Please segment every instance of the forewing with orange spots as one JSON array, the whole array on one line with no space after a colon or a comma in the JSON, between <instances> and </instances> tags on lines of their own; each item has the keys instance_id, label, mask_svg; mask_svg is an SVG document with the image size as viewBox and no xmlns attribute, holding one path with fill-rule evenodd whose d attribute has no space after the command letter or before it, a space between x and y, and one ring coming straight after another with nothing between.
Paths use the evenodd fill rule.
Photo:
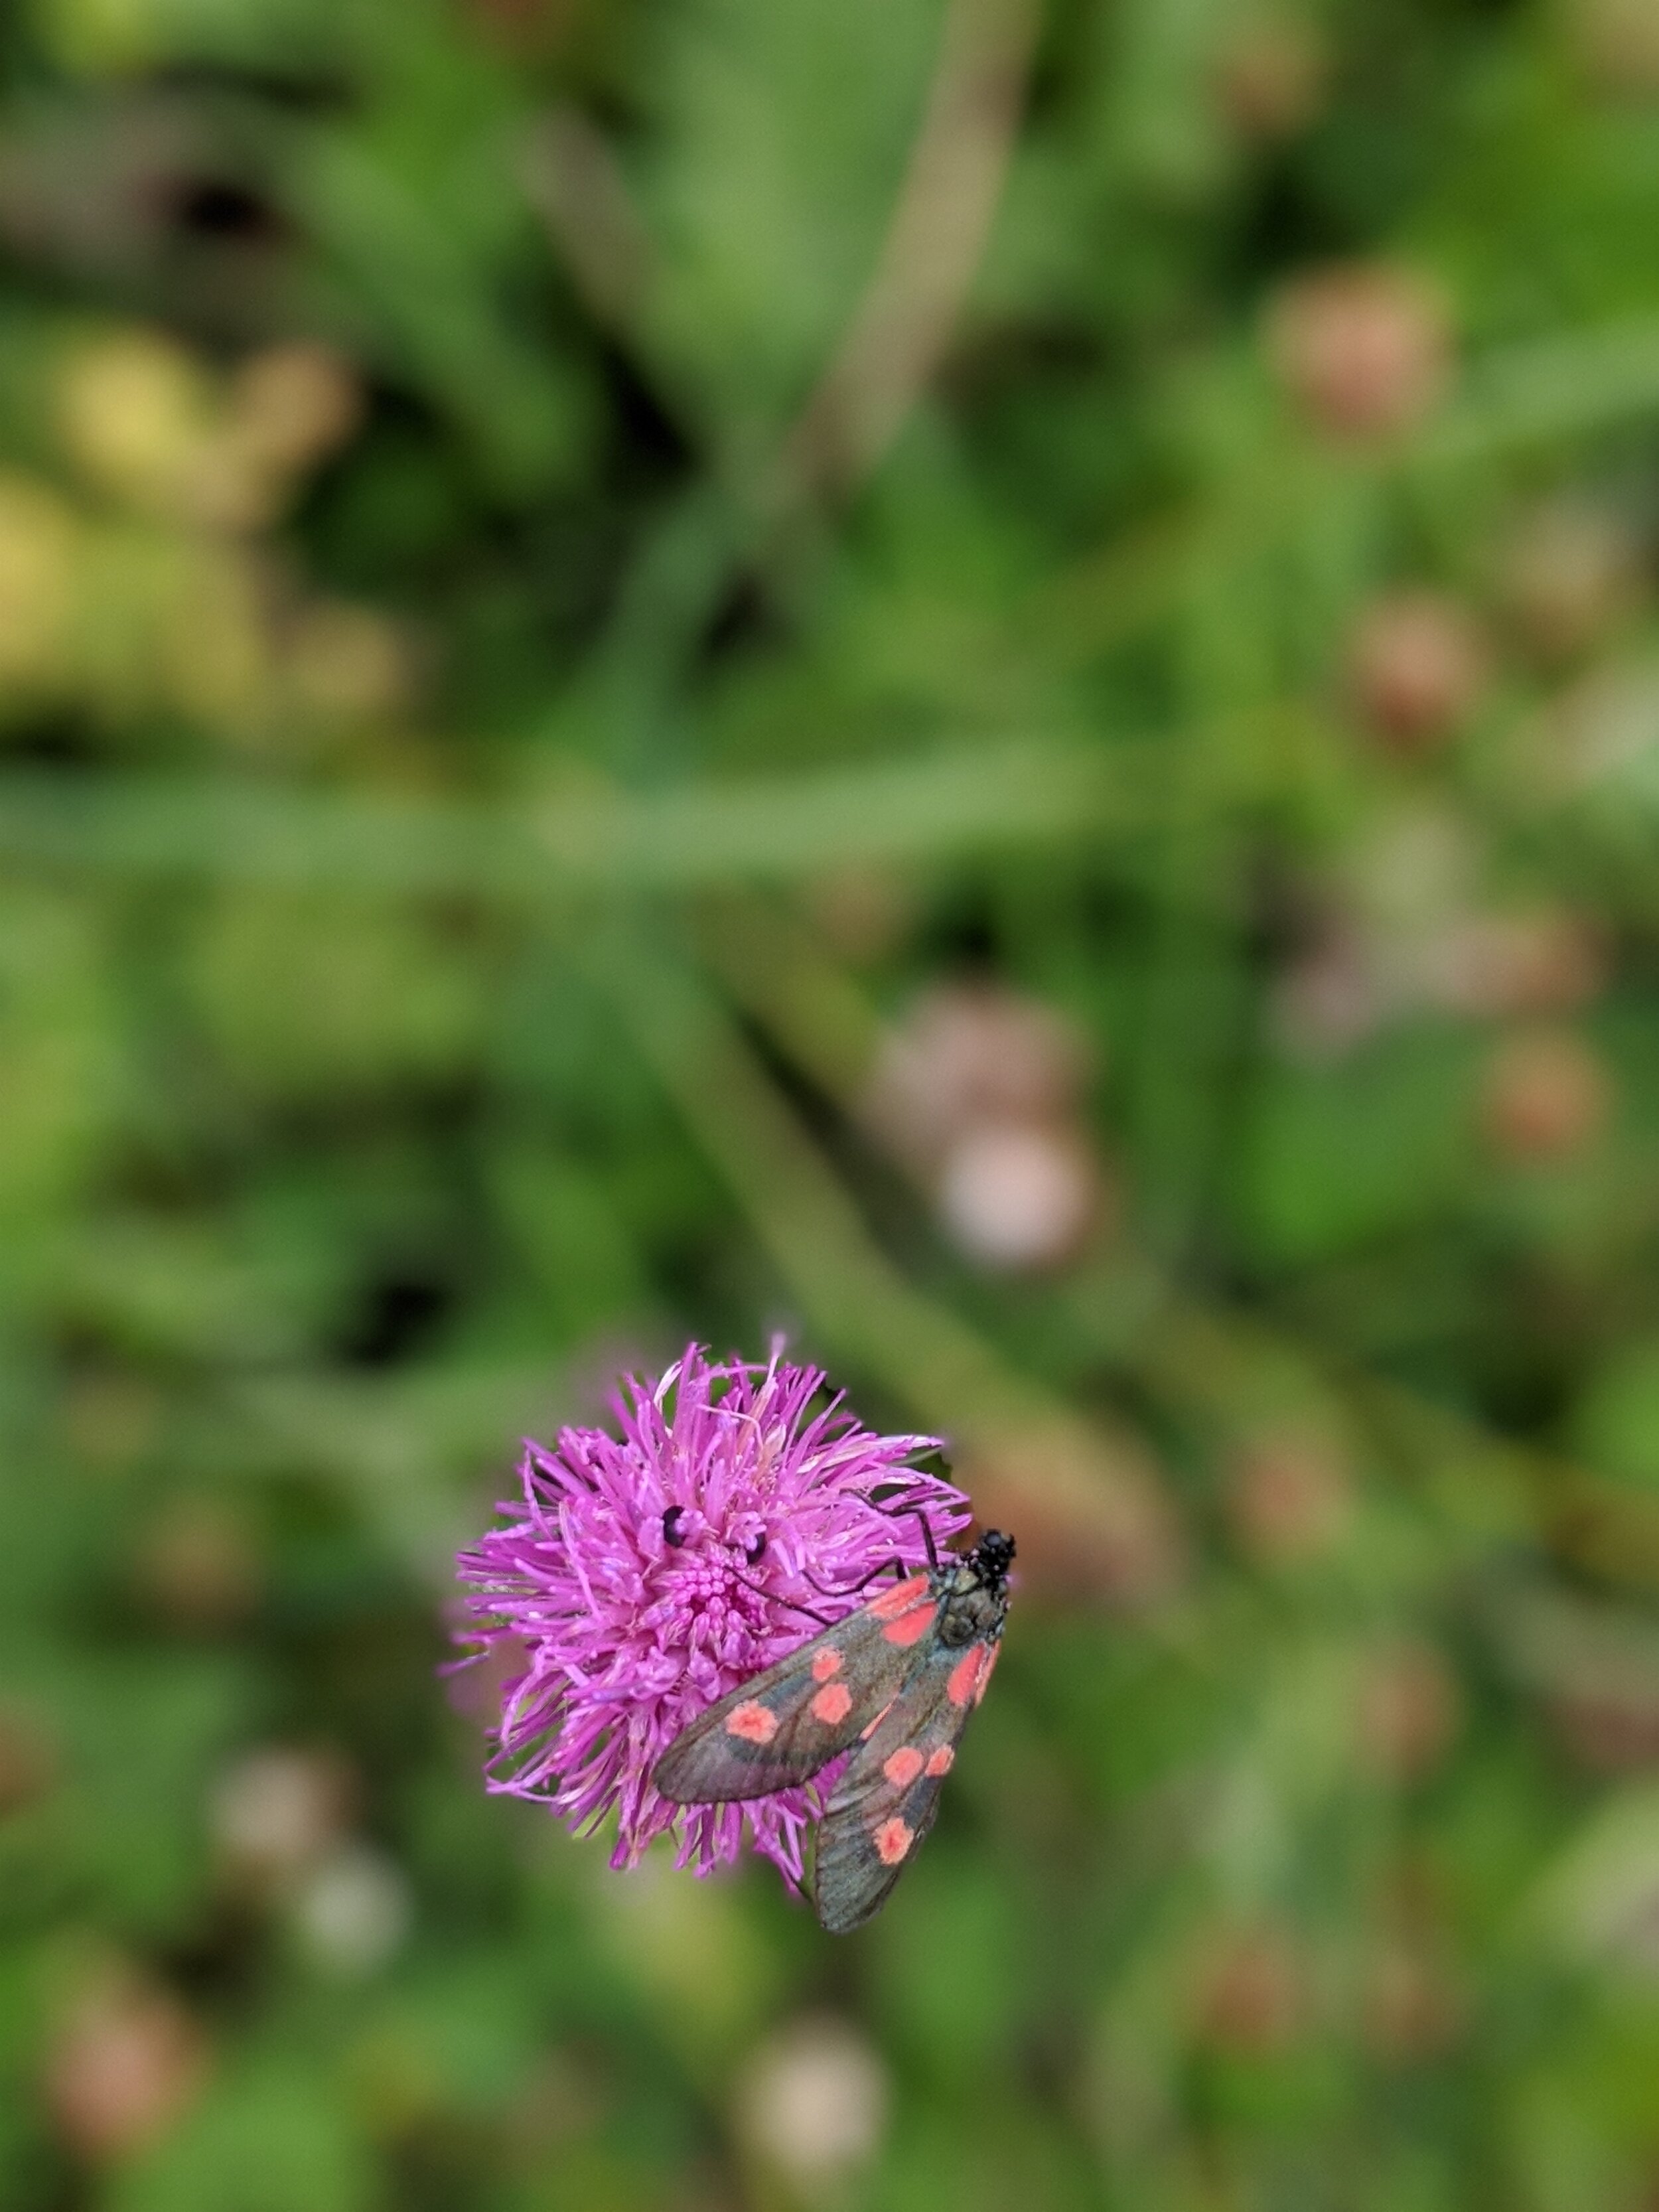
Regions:
<instances>
[{"instance_id":1,"label":"forewing with orange spots","mask_svg":"<svg viewBox=\"0 0 1659 2212\"><path fill-rule=\"evenodd\" d=\"M653 1779L664 1796L690 1803L755 1797L808 1779L836 1753L859 1747L836 1786L818 1832L814 1887L819 1922L832 1933L862 1926L878 1909L933 1823L941 1789L968 1719L988 1686L1008 1610L1008 1577L1016 1547L1012 1537L988 1529L966 1559L953 1559L901 1582L717 1704L684 1730L657 1764Z\"/></svg>"},{"instance_id":2,"label":"forewing with orange spots","mask_svg":"<svg viewBox=\"0 0 1659 2212\"><path fill-rule=\"evenodd\" d=\"M995 1640L981 1639L954 1648L936 1640L921 1654L901 1694L884 1714L837 1785L817 1834L814 1884L817 1917L829 1932L848 1933L873 1917L920 1847L936 1817L943 1784L969 1717L982 1696L1000 1648Z\"/></svg>"},{"instance_id":3,"label":"forewing with orange spots","mask_svg":"<svg viewBox=\"0 0 1659 2212\"><path fill-rule=\"evenodd\" d=\"M699 1803L756 1797L806 1781L830 1759L855 1743L896 1699L918 1662L918 1649L933 1629L940 1608L930 1576L922 1572L894 1585L716 1704L683 1730L656 1765L653 1778L659 1792L676 1802Z\"/></svg>"}]
</instances>

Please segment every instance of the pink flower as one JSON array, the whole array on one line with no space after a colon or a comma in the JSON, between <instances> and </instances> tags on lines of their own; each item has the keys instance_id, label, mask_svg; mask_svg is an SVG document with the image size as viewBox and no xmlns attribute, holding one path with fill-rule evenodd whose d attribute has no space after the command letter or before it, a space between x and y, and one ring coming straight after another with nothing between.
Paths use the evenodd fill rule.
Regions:
<instances>
[{"instance_id":1,"label":"pink flower","mask_svg":"<svg viewBox=\"0 0 1659 2212\"><path fill-rule=\"evenodd\" d=\"M653 1387L630 1377L612 1403L622 1435L567 1427L551 1449L527 1442L520 1468L523 1498L500 1507L507 1522L459 1556L471 1662L514 1651L486 1772L489 1789L541 1801L579 1832L590 1832L614 1807L619 1828L611 1865L631 1866L656 1834L674 1832L678 1863L705 1874L738 1856L746 1818L754 1846L799 1881L803 1831L823 1808L817 1784L741 1804L684 1808L660 1798L650 1782L655 1762L690 1720L726 1692L863 1601L858 1587L888 1559L914 1569L926 1560L917 1507L942 1547L969 1521L966 1498L949 1483L906 1463L939 1445L929 1436L882 1437L860 1425L838 1395L821 1401L822 1371L783 1362L778 1344L769 1363L710 1363L695 1344Z\"/></svg>"}]
</instances>

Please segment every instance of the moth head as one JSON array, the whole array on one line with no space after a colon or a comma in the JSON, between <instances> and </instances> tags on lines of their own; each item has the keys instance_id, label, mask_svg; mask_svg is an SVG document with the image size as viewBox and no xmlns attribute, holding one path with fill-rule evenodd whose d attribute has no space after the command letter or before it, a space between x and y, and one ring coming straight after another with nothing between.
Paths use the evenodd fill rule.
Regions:
<instances>
[{"instance_id":1,"label":"moth head","mask_svg":"<svg viewBox=\"0 0 1659 2212\"><path fill-rule=\"evenodd\" d=\"M994 1529L989 1529L981 1537L971 1555L972 1564L984 1580L994 1588L1005 1582L1016 1553L1016 1543L1012 1536Z\"/></svg>"}]
</instances>

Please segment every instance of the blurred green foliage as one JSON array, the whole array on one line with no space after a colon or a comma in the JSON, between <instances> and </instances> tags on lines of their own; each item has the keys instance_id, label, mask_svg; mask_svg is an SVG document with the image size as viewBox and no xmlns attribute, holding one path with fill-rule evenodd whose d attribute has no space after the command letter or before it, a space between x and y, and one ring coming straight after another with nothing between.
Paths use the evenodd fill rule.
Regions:
<instances>
[{"instance_id":1,"label":"blurred green foliage","mask_svg":"<svg viewBox=\"0 0 1659 2212\"><path fill-rule=\"evenodd\" d=\"M1115 2207L1142 2212L1651 2212L1659 2197L1659 27L1632 0L29 0L0 26L0 2191L23 2212L672 2212ZM764 1869L703 1886L653 1863L634 1876L478 1783L479 1724L437 1682L448 1553L504 1489L518 1434L592 1415L616 1368L700 1339L752 1352L781 1324L879 1420L945 1430L984 1512L1017 1528L1024 1569L1006 1656L925 1858L869 1932L831 1943Z\"/></svg>"}]
</instances>

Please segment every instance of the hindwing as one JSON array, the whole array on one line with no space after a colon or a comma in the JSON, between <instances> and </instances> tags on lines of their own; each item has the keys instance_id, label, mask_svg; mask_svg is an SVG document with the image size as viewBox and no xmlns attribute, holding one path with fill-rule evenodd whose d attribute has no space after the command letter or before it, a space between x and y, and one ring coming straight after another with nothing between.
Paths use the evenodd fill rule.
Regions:
<instances>
[{"instance_id":1,"label":"hindwing","mask_svg":"<svg viewBox=\"0 0 1659 2212\"><path fill-rule=\"evenodd\" d=\"M985 1690L1000 1645L983 1638L954 1649L937 1641L922 1652L900 1692L842 1775L817 1831L813 1893L819 1921L829 1932L848 1933L873 1917L923 1841L937 1814L942 1785L967 1723Z\"/></svg>"}]
</instances>

